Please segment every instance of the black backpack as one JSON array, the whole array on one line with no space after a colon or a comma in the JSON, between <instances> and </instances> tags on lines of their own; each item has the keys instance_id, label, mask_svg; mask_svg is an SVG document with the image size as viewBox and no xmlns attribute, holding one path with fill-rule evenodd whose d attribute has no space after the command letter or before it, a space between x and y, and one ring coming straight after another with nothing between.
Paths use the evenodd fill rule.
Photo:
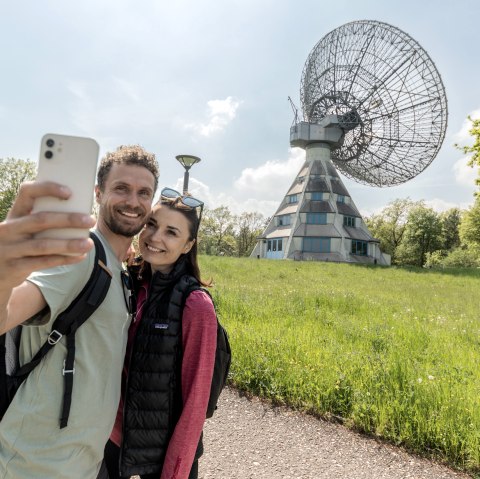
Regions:
<instances>
[{"instance_id":1,"label":"black backpack","mask_svg":"<svg viewBox=\"0 0 480 479\"><path fill-rule=\"evenodd\" d=\"M217 318L217 342L213 375L208 405L206 415L207 419L211 417L217 408L217 403L220 395L226 384L231 364L231 350L227 332L219 322L215 304L211 295L207 289L200 286L196 279L189 275L185 275L178 281L173 290L169 308L176 307L179 303L181 306L181 311L183 311L183 307L189 294L196 290L203 290L212 300Z\"/></svg>"},{"instance_id":2,"label":"black backpack","mask_svg":"<svg viewBox=\"0 0 480 479\"><path fill-rule=\"evenodd\" d=\"M39 364L42 359L58 342L63 335L67 337L67 355L63 366L64 384L63 404L60 421L60 429L67 426L72 396L73 378L75 370L75 334L77 329L88 319L104 300L110 285L112 274L106 266L106 255L102 243L94 233L89 233L95 245L95 258L93 270L89 279L82 290L66 310L61 313L55 320L47 340L29 363L19 367L18 356L18 349L22 325L18 326L0 337L0 419L3 417L17 390L33 369ZM48 307L36 315L40 317L48 311Z\"/></svg>"}]
</instances>

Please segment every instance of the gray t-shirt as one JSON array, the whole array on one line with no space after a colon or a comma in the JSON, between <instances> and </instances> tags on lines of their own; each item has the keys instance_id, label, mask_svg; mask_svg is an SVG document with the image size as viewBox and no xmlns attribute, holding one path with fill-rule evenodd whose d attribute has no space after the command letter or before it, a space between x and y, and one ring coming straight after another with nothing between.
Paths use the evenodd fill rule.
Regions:
<instances>
[{"instance_id":1,"label":"gray t-shirt","mask_svg":"<svg viewBox=\"0 0 480 479\"><path fill-rule=\"evenodd\" d=\"M94 314L80 327L76 334L75 371L71 409L67 428L60 429L59 424L64 388L62 370L66 353L65 338L61 340L32 372L19 389L11 405L0 423L0 478L34 479L95 479L103 456L104 447L112 430L120 397L121 373L124 359L129 322L129 316L126 310L120 273L122 266L101 234L97 231L107 253L107 264L113 275L109 291L104 301ZM50 308L51 314L46 325L23 327L20 351L20 364L29 361L46 339L51 329L52 319L65 309L81 290L88 279L93 267L94 251L85 260L78 264L48 269L31 275L28 280L38 286Z\"/></svg>"}]
</instances>

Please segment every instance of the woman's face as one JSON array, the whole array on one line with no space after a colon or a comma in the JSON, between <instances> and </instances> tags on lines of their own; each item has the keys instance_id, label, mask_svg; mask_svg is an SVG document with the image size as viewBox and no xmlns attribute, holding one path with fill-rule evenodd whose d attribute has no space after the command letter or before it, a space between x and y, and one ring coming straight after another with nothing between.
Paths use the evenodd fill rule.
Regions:
<instances>
[{"instance_id":1,"label":"woman's face","mask_svg":"<svg viewBox=\"0 0 480 479\"><path fill-rule=\"evenodd\" d=\"M185 216L180 212L165 206L157 205L153 209L145 227L141 233L139 239L139 243L140 251L144 260L150 263L153 272L158 271L165 273L169 273L180 256L189 252L196 240L189 240L189 223Z\"/></svg>"}]
</instances>

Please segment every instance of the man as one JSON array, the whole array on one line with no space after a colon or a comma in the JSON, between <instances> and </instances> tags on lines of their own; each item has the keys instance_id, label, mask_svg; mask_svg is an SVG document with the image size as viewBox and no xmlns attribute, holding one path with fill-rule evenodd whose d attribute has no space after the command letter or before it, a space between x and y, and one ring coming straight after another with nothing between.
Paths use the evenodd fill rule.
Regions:
<instances>
[{"instance_id":1,"label":"man","mask_svg":"<svg viewBox=\"0 0 480 479\"><path fill-rule=\"evenodd\" d=\"M107 256L107 264L113 275L109 291L103 303L76 333L75 371L71 409L67 428L59 429L59 419L63 397L63 362L66 354L65 337L55 346L22 384L0 424L0 478L31 479L55 478L82 479L96 478L103 456L104 446L111 432L120 395L121 373L130 318L126 306L121 278L122 262L127 256L132 237L141 230L149 213L158 180L158 170L154 155L137 146L119 147L103 158L97 175L96 198L99 208L96 233L104 245ZM29 214L34 197L44 194L65 197L57 185L36 184L25 186L7 219L0 227L0 245L3 253L5 245L8 260L0 260L0 333L25 322L29 326L23 328L20 349L20 364L28 362L44 342L57 315L65 309L82 289L93 267L94 254L90 240L36 240L31 237L35 229L46 229L46 224L64 227L68 223L88 225L88 221L80 215L44 214ZM47 306L51 312L39 322L27 320ZM57 255L67 251L86 253L86 259ZM62 265L26 276L33 268ZM8 273L14 277L6 280Z\"/></svg>"}]
</instances>

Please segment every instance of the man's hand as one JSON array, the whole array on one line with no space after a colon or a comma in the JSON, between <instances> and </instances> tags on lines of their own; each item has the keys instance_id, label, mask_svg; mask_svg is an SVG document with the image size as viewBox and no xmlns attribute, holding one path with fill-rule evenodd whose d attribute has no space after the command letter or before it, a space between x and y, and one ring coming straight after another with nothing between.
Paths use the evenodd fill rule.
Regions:
<instances>
[{"instance_id":1,"label":"man's hand","mask_svg":"<svg viewBox=\"0 0 480 479\"><path fill-rule=\"evenodd\" d=\"M77 213L51 213L45 212L31 213L33 205L35 199L42 196L51 196L66 199L70 196L70 191L66 188L53 182L29 182L23 184L15 201L5 221L0 224L0 295L5 299L5 294L9 295L12 288L19 285L34 271L61 265L72 264L82 261L87 253L93 246L93 242L89 239L62 240L58 239L35 239L33 234L52 228L90 228L95 224L95 220L89 216ZM71 253L77 256L66 256Z\"/></svg>"}]
</instances>

